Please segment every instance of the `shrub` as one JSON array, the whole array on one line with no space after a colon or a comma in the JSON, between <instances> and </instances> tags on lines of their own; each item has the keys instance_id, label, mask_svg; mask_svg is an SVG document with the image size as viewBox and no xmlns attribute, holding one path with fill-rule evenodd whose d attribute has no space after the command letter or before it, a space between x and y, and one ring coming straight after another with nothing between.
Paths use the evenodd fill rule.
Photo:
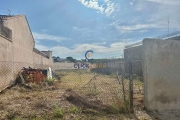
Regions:
<instances>
[{"instance_id":1,"label":"shrub","mask_svg":"<svg viewBox=\"0 0 180 120\"><path fill-rule=\"evenodd\" d=\"M53 85L55 80L54 78L46 78L44 81L48 83L48 85Z\"/></svg>"},{"instance_id":2,"label":"shrub","mask_svg":"<svg viewBox=\"0 0 180 120\"><path fill-rule=\"evenodd\" d=\"M63 117L63 110L60 108L56 106L55 105L54 117L61 118Z\"/></svg>"}]
</instances>

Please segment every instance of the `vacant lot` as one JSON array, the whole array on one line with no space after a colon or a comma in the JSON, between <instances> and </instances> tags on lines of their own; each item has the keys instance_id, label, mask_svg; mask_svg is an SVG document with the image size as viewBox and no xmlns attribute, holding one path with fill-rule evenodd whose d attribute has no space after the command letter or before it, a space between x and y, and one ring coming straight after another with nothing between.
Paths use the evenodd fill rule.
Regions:
<instances>
[{"instance_id":1,"label":"vacant lot","mask_svg":"<svg viewBox=\"0 0 180 120\"><path fill-rule=\"evenodd\" d=\"M0 119L13 119L18 120L25 119L29 120L34 119L34 120L45 119L62 119L66 120L73 119L85 119L83 120L99 119L103 120L110 119L134 119L135 117L134 115L129 113L129 81L125 79L122 81L121 75L118 82L118 75L101 75L86 71L77 71L56 71L61 76L61 80L57 80L52 83L52 81L48 81L41 84L42 85L31 84L32 89L27 88L19 85L14 86L4 91L0 95ZM138 81L135 81L136 97L139 106L142 100L142 95L137 96L141 93L141 89L142 83Z\"/></svg>"}]
</instances>

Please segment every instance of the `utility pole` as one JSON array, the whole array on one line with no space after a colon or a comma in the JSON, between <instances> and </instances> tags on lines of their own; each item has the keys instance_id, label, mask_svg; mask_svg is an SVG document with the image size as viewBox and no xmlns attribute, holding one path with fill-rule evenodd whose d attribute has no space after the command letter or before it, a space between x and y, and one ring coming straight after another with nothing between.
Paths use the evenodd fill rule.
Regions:
<instances>
[{"instance_id":1,"label":"utility pole","mask_svg":"<svg viewBox=\"0 0 180 120\"><path fill-rule=\"evenodd\" d=\"M168 18L167 22L168 20L168 38L169 36L169 15Z\"/></svg>"}]
</instances>

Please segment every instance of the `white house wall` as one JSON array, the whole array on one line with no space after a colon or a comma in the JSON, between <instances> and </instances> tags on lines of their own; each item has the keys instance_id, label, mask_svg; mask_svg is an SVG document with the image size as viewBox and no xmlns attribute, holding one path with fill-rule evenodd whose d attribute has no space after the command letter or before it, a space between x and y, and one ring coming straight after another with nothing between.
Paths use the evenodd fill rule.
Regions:
<instances>
[{"instance_id":1,"label":"white house wall","mask_svg":"<svg viewBox=\"0 0 180 120\"><path fill-rule=\"evenodd\" d=\"M10 29L12 30L12 40L8 40L8 39L2 36L0 36L0 70L0 90L1 90L14 83L14 81L16 78L20 70L24 67L30 67L47 68L52 66L52 59L49 59L45 57L40 54L34 52L33 50L35 43L25 15L21 15L17 16L4 18L4 25Z\"/></svg>"}]
</instances>

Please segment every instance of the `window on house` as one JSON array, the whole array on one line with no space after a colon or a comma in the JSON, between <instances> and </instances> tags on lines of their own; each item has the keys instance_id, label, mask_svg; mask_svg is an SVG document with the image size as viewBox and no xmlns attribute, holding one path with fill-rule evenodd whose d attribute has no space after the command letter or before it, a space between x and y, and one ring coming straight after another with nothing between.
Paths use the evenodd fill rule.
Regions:
<instances>
[{"instance_id":1,"label":"window on house","mask_svg":"<svg viewBox=\"0 0 180 120\"><path fill-rule=\"evenodd\" d=\"M3 26L3 22L1 18L0 20L0 35L1 35L9 39L13 38L12 37L12 30L11 30L8 28Z\"/></svg>"}]
</instances>

